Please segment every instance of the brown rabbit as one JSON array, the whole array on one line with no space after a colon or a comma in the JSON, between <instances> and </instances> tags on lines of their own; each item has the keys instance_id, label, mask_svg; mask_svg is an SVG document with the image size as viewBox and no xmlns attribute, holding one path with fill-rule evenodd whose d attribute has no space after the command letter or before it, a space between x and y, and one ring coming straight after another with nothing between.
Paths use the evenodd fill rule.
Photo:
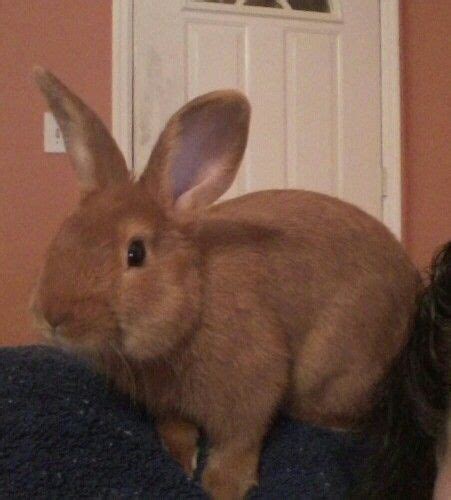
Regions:
<instances>
[{"instance_id":1,"label":"brown rabbit","mask_svg":"<svg viewBox=\"0 0 451 500\"><path fill-rule=\"evenodd\" d=\"M331 197L306 191L278 190L253 193L212 206L232 183L245 150L250 113L249 101L236 91L216 91L194 99L179 110L166 125L139 180L134 181L115 142L97 116L48 71L36 69L37 80L58 121L80 183L82 197L78 209L65 221L51 245L34 301L34 312L53 343L91 358L123 390L145 404L158 421L158 428L167 447L189 475L195 465L198 428L207 434L211 446L202 481L205 490L217 499L241 499L257 481L261 443L278 409L297 419L320 425L347 428L369 407L372 388L406 340L420 278L397 241L382 224L355 207Z\"/></svg>"}]
</instances>

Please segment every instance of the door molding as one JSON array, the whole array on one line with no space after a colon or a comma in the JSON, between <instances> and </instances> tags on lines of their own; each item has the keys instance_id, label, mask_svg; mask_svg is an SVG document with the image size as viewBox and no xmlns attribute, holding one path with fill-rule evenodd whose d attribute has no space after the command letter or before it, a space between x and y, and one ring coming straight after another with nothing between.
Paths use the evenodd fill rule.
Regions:
<instances>
[{"instance_id":1,"label":"door molding","mask_svg":"<svg viewBox=\"0 0 451 500\"><path fill-rule=\"evenodd\" d=\"M133 20L134 0L113 0L112 7L112 130L113 136L123 153L129 169L133 171L133 74L134 70L133 57Z\"/></svg>"},{"instance_id":2,"label":"door molding","mask_svg":"<svg viewBox=\"0 0 451 500\"><path fill-rule=\"evenodd\" d=\"M401 108L400 51L399 0L380 0L381 46L381 102L382 108L381 112L382 124L382 161L383 191L382 207L383 221L400 240L402 236L402 189L401 166Z\"/></svg>"},{"instance_id":3,"label":"door molding","mask_svg":"<svg viewBox=\"0 0 451 500\"><path fill-rule=\"evenodd\" d=\"M380 0L381 52L382 154L383 197L381 201L382 207L383 221L400 240L401 237L402 222L401 205L401 134L400 75L399 0ZM112 125L113 135L124 154L129 168L133 170L133 35L133 16L134 0L113 0L112 9Z\"/></svg>"}]
</instances>

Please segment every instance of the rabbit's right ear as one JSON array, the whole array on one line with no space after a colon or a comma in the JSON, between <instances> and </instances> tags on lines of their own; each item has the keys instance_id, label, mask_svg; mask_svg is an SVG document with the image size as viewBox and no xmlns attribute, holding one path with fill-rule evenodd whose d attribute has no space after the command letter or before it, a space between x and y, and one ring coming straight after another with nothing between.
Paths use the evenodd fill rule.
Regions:
<instances>
[{"instance_id":1,"label":"rabbit's right ear","mask_svg":"<svg viewBox=\"0 0 451 500\"><path fill-rule=\"evenodd\" d=\"M40 67L35 67L34 72L37 83L45 96L62 132L67 151L77 175L83 193L106 187L108 185L129 179L129 175L124 158L114 140L98 116L76 96L60 81L51 73Z\"/></svg>"},{"instance_id":2,"label":"rabbit's right ear","mask_svg":"<svg viewBox=\"0 0 451 500\"><path fill-rule=\"evenodd\" d=\"M203 95L190 101L171 117L156 144L140 181L145 184L154 199L166 210L183 211L206 207L222 195L231 185L235 177L246 147L250 116L250 104L244 95L234 90L222 90Z\"/></svg>"}]
</instances>

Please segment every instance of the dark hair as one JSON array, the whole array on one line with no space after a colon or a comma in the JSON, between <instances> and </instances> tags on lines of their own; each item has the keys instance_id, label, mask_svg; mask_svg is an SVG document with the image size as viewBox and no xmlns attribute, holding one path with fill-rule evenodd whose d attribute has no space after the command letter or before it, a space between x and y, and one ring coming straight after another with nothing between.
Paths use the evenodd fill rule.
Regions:
<instances>
[{"instance_id":1,"label":"dark hair","mask_svg":"<svg viewBox=\"0 0 451 500\"><path fill-rule=\"evenodd\" d=\"M418 300L418 308L411 335L406 345L394 361L389 372L375 390L373 410L363 420L363 428L374 450L362 479L351 496L357 499L432 499L436 470L436 447L444 437L448 400L450 392L451 359L451 240L437 254L432 263L428 282Z\"/></svg>"}]
</instances>

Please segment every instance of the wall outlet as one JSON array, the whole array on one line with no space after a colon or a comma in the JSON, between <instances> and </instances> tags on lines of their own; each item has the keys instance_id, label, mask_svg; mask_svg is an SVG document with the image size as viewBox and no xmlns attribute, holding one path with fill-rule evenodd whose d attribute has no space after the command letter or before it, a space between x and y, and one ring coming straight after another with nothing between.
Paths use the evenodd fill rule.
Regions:
<instances>
[{"instance_id":1,"label":"wall outlet","mask_svg":"<svg viewBox=\"0 0 451 500\"><path fill-rule=\"evenodd\" d=\"M66 151L63 136L61 130L58 125L54 116L51 112L44 112L44 151L48 153L65 153Z\"/></svg>"}]
</instances>

